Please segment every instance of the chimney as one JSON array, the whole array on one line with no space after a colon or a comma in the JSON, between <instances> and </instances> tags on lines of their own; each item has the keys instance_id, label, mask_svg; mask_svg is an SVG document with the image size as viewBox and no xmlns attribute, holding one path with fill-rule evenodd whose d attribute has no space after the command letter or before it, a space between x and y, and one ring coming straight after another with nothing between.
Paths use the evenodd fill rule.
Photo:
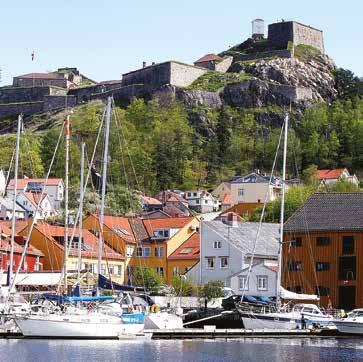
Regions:
<instances>
[{"instance_id":1,"label":"chimney","mask_svg":"<svg viewBox=\"0 0 363 362\"><path fill-rule=\"evenodd\" d=\"M238 215L232 212L230 212L227 216L227 224L232 227L238 227Z\"/></svg>"},{"instance_id":2,"label":"chimney","mask_svg":"<svg viewBox=\"0 0 363 362\"><path fill-rule=\"evenodd\" d=\"M144 60L142 63L142 68L145 68L146 66L146 62Z\"/></svg>"}]
</instances>

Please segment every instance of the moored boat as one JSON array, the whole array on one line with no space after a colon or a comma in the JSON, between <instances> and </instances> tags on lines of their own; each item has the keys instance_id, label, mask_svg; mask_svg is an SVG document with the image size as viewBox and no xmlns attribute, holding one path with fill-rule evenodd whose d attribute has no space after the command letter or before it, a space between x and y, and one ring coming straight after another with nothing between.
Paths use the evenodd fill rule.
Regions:
<instances>
[{"instance_id":1,"label":"moored boat","mask_svg":"<svg viewBox=\"0 0 363 362\"><path fill-rule=\"evenodd\" d=\"M334 319L334 323L340 333L353 334L363 335L363 309L356 309L348 313L347 317L335 320Z\"/></svg>"}]
</instances>

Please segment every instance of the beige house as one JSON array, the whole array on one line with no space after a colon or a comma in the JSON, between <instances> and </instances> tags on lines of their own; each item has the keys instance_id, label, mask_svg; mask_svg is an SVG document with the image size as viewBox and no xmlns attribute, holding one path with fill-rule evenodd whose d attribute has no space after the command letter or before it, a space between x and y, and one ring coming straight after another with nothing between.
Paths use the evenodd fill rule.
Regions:
<instances>
[{"instance_id":1,"label":"beige house","mask_svg":"<svg viewBox=\"0 0 363 362\"><path fill-rule=\"evenodd\" d=\"M244 176L236 176L227 182L222 182L213 192L213 194L223 200L227 194L230 198L231 206L241 203L257 203L264 202L266 197L266 193L268 193L267 198L267 202L273 201L280 195L281 187L281 181L279 178L273 177L271 183L269 181L271 177L260 174L256 172L253 172Z\"/></svg>"}]
</instances>

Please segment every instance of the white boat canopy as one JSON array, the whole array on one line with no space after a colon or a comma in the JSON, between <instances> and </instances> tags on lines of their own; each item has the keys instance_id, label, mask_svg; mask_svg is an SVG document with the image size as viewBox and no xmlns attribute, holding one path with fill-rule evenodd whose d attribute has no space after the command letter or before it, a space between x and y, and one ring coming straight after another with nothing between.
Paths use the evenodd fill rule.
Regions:
<instances>
[{"instance_id":1,"label":"white boat canopy","mask_svg":"<svg viewBox=\"0 0 363 362\"><path fill-rule=\"evenodd\" d=\"M284 289L281 285L280 288L280 295L282 299L293 300L309 300L311 301L316 300L316 301L320 299L319 296L315 295L304 294L300 294Z\"/></svg>"},{"instance_id":2,"label":"white boat canopy","mask_svg":"<svg viewBox=\"0 0 363 362\"><path fill-rule=\"evenodd\" d=\"M33 272L29 273L20 273L16 276L15 285L22 286L53 286L59 283L61 277L61 273L57 272L51 273L53 272ZM6 273L0 273L0 285L6 285L7 275Z\"/></svg>"}]
</instances>

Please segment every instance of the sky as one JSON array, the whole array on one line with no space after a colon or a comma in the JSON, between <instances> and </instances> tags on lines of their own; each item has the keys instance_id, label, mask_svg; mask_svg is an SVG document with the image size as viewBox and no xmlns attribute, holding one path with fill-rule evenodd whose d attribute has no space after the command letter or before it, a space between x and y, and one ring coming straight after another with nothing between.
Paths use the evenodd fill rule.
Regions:
<instances>
[{"instance_id":1,"label":"sky","mask_svg":"<svg viewBox=\"0 0 363 362\"><path fill-rule=\"evenodd\" d=\"M334 0L264 0L256 1L234 0L127 0L45 0L1 0L0 13L0 65L2 76L0 86L11 84L13 76L33 72L42 72L55 70L60 67L76 67L85 75L97 81L120 79L122 74L141 67L144 60L148 63L175 60L190 63L208 53L217 53L243 41L251 35L251 21L256 18L264 19L267 34L267 24L282 20L295 20L320 29L324 31L326 53L331 56L339 67L350 69L359 76L363 76L363 26L363 0L348 0L341 2ZM35 54L34 62L30 59L33 49Z\"/></svg>"}]
</instances>

